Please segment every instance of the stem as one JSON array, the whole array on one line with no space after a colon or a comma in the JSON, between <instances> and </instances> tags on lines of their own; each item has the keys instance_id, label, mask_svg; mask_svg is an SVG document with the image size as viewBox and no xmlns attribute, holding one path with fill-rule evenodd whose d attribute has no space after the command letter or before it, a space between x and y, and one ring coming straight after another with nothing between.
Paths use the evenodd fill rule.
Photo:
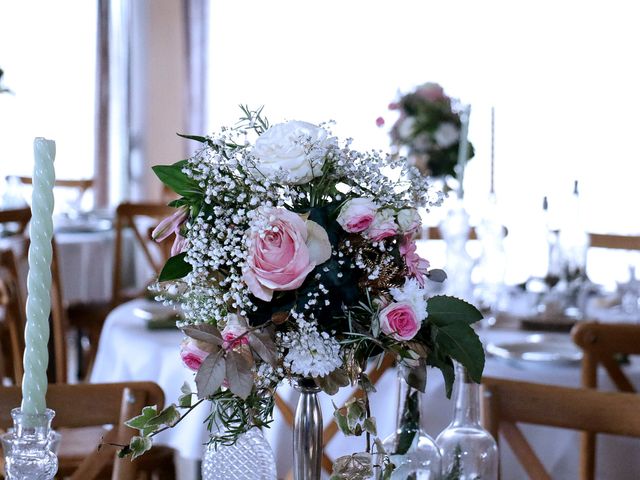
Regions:
<instances>
[{"instance_id":1,"label":"stem","mask_svg":"<svg viewBox=\"0 0 640 480\"><path fill-rule=\"evenodd\" d=\"M363 373L361 371L359 378L360 387L363 392L363 397L365 404L366 417L367 419L371 418L371 412L369 398L367 390L364 386L362 380ZM365 437L366 439L366 453L371 453L371 435L369 431L366 431Z\"/></svg>"},{"instance_id":2,"label":"stem","mask_svg":"<svg viewBox=\"0 0 640 480\"><path fill-rule=\"evenodd\" d=\"M198 400L195 404L190 407L188 407L188 410L178 419L174 425L170 426L166 426L150 434L149 437L153 437L162 432L171 428L173 428L179 424L186 416L200 404L205 400L205 398L201 398L203 399Z\"/></svg>"}]
</instances>

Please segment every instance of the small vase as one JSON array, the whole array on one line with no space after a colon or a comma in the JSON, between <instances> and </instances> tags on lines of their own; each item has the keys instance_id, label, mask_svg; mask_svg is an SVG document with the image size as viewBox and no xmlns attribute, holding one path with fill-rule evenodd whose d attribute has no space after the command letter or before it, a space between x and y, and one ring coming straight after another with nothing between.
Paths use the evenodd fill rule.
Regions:
<instances>
[{"instance_id":1,"label":"small vase","mask_svg":"<svg viewBox=\"0 0 640 480\"><path fill-rule=\"evenodd\" d=\"M216 448L209 446L205 452L202 462L202 480L277 480L275 459L271 447L258 428L253 428L240 436L234 444L229 446L220 445Z\"/></svg>"},{"instance_id":2,"label":"small vase","mask_svg":"<svg viewBox=\"0 0 640 480\"><path fill-rule=\"evenodd\" d=\"M302 378L297 381L296 388L300 393L295 415L293 435L293 450L294 480L319 480L321 473L321 464L323 444L323 425L322 414L317 396L320 389L311 378Z\"/></svg>"},{"instance_id":3,"label":"small vase","mask_svg":"<svg viewBox=\"0 0 640 480\"><path fill-rule=\"evenodd\" d=\"M497 480L499 456L496 441L480 424L479 385L470 379L465 368L456 362L455 399L453 421L437 436L436 443L440 449L442 455L445 478L454 478L458 480Z\"/></svg>"},{"instance_id":4,"label":"small vase","mask_svg":"<svg viewBox=\"0 0 640 480\"><path fill-rule=\"evenodd\" d=\"M441 476L441 455L434 441L424 430L421 426L421 408L422 400L425 394L407 384L400 366L398 374L399 392L397 426L396 431L383 441L383 445L395 467L390 480L439 480Z\"/></svg>"},{"instance_id":5,"label":"small vase","mask_svg":"<svg viewBox=\"0 0 640 480\"><path fill-rule=\"evenodd\" d=\"M19 407L10 411L14 424L13 429L1 436L5 460L5 470L6 478L10 480L49 480L54 478L58 468L58 461L56 452L60 436L51 429L51 422L55 414L53 410L47 408L43 414L25 414Z\"/></svg>"}]
</instances>

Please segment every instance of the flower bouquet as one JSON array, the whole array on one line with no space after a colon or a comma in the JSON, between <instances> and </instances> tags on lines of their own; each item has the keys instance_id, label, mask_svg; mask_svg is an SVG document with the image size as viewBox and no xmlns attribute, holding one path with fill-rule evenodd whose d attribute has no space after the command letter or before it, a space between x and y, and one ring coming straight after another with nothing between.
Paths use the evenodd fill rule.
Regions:
<instances>
[{"instance_id":1,"label":"flower bouquet","mask_svg":"<svg viewBox=\"0 0 640 480\"><path fill-rule=\"evenodd\" d=\"M452 360L462 363L476 382L481 380L484 363L483 348L471 325L482 317L473 306L455 297L428 296L426 283L445 281L444 271L429 268L429 262L418 255L413 237L421 225L414 198L422 198L427 206L438 205L443 198L419 175L406 175L413 168L400 158L356 150L332 136L329 124L315 125L298 120L270 126L261 113L242 106L243 116L233 128L223 128L218 134L206 137L186 136L203 144L193 157L170 166L153 167L159 179L180 197L169 204L178 210L157 228L158 237L175 230L174 256L167 261L155 285L160 297L180 303L185 320L179 326L185 334L181 355L186 366L195 371L196 392L186 388L178 403L158 412L149 407L128 423L142 433L120 452L137 456L150 448L153 435L176 424L202 402L212 402L210 423L224 427L210 435L213 446L233 444L239 436L253 428L268 427L272 419L275 393L281 383L305 380L330 395L349 385L361 387L365 396L335 413L339 426L348 434L375 436L377 430L365 397L373 388L364 369L385 354L394 356L411 386L424 391L427 365L441 369L449 396L455 375ZM341 475L350 461L340 460ZM369 450L381 442L366 441Z\"/></svg>"},{"instance_id":2,"label":"flower bouquet","mask_svg":"<svg viewBox=\"0 0 640 480\"><path fill-rule=\"evenodd\" d=\"M435 83L425 83L412 92L404 95L396 102L390 103L390 110L398 110L400 114L390 131L391 140L396 146L405 148L411 160L422 174L442 178L457 178L462 175L457 167L460 162L459 158L464 111L459 102L446 95L442 87ZM474 156L473 146L468 144L463 163Z\"/></svg>"}]
</instances>

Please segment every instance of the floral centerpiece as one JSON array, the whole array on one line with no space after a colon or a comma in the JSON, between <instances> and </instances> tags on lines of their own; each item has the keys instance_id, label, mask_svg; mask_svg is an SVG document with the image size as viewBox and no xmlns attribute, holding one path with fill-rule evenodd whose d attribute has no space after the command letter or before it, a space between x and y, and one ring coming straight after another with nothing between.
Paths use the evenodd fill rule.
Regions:
<instances>
[{"instance_id":1,"label":"floral centerpiece","mask_svg":"<svg viewBox=\"0 0 640 480\"><path fill-rule=\"evenodd\" d=\"M422 174L443 178L458 178L461 173L458 167L461 141L467 141L463 136L463 117L465 113L460 102L448 96L438 83L425 83L389 105L390 110L399 111L399 116L389 132L394 145L406 149L409 157ZM465 155L464 162L473 157L474 153L473 146L468 143Z\"/></svg>"},{"instance_id":2,"label":"floral centerpiece","mask_svg":"<svg viewBox=\"0 0 640 480\"><path fill-rule=\"evenodd\" d=\"M160 239L175 231L174 256L165 264L156 287L162 298L181 303L184 319L179 325L185 335L181 355L186 366L195 371L196 392L186 388L178 403L158 412L150 406L128 424L142 431L121 453L139 455L151 447L151 436L172 426L203 402L212 402L211 423L215 420L225 428L211 434L212 445L231 444L248 429L270 425L276 391L282 381L311 380L330 396L347 385L357 385L367 393L372 389L364 368L385 353L396 357L411 385L424 391L426 366L438 367L444 375L448 396L454 379L453 359L463 364L476 382L480 381L484 363L483 348L471 325L482 317L473 306L455 297L429 297L424 284L443 281L446 275L417 254L413 235L421 228L415 198L430 206L439 205L443 194L434 191L423 176L405 174L414 167L397 157L355 150L332 135L328 123L319 126L296 120L270 126L259 112L243 107L244 115L238 124L209 137L187 137L203 143L194 156L170 166L153 167L159 179L180 197L171 203L177 213L157 226L156 235ZM375 421L359 399L345 411L335 414L345 433L375 436Z\"/></svg>"}]
</instances>

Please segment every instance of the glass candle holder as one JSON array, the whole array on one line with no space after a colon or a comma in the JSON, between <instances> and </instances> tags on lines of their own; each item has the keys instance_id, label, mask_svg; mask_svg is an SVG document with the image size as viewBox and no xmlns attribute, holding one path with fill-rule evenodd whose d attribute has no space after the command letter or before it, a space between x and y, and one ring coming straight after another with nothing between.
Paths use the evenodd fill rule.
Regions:
<instances>
[{"instance_id":1,"label":"glass candle holder","mask_svg":"<svg viewBox=\"0 0 640 480\"><path fill-rule=\"evenodd\" d=\"M51 422L56 413L52 410L47 408L43 414L24 414L20 408L14 408L11 413L15 427L0 437L4 451L6 478L10 480L49 480L54 478L58 468L58 461L56 453L60 438L58 434L51 429Z\"/></svg>"}]
</instances>

